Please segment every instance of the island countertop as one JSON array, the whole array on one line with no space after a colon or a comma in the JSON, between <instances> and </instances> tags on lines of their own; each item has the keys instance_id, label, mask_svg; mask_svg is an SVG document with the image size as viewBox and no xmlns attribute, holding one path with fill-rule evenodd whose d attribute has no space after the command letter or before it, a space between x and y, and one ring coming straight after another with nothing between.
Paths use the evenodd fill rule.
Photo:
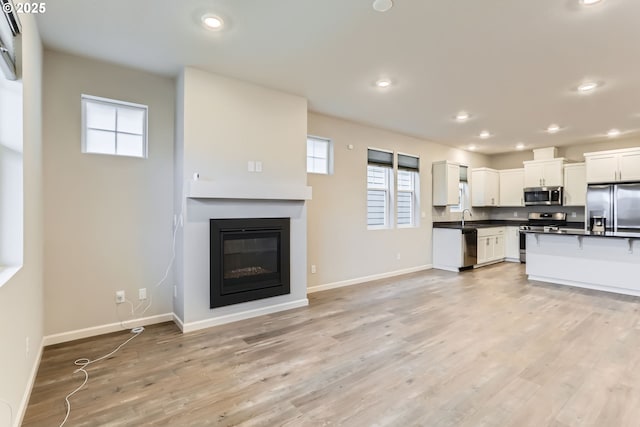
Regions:
<instances>
[{"instance_id":1,"label":"island countertop","mask_svg":"<svg viewBox=\"0 0 640 427\"><path fill-rule=\"evenodd\" d=\"M592 232L581 229L561 228L562 229L545 231L541 230L521 230L520 233L533 234L556 235L579 236L588 237L609 238L640 239L640 231L620 231Z\"/></svg>"}]
</instances>

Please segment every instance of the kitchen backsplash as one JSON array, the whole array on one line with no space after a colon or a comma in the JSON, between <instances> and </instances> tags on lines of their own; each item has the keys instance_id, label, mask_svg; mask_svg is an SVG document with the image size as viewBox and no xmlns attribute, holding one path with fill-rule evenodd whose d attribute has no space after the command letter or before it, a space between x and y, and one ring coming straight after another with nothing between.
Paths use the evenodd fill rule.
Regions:
<instances>
[{"instance_id":1,"label":"kitchen backsplash","mask_svg":"<svg viewBox=\"0 0 640 427\"><path fill-rule=\"evenodd\" d=\"M473 215L471 218L467 213L464 220L484 220L488 219L511 220L521 220L526 221L529 212L567 212L567 221L574 222L584 222L585 215L584 212L584 207L576 206L532 206L530 207L505 207L483 208L472 208L471 211ZM461 221L461 212L450 212L449 207L432 207L433 222Z\"/></svg>"}]
</instances>

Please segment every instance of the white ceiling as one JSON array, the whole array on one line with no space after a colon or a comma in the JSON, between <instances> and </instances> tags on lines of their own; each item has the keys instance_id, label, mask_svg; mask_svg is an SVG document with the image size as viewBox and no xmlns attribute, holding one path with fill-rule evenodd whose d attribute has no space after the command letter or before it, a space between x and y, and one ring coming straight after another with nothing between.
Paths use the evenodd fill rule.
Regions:
<instances>
[{"instance_id":1,"label":"white ceiling","mask_svg":"<svg viewBox=\"0 0 640 427\"><path fill-rule=\"evenodd\" d=\"M594 6L580 6L577 0L394 0L394 7L384 14L373 10L371 0L56 0L47 3L46 13L37 17L45 46L168 75L176 75L182 66L192 66L307 97L312 110L463 148L475 145L480 153L513 152L518 141L528 148L555 146L602 138L609 128L619 128L626 136L640 131L640 0L606 0ZM205 11L222 16L227 24L219 33L205 30L198 22ZM578 94L575 87L588 78L605 84L590 95ZM460 110L470 111L472 119L465 123L456 123L453 117ZM373 85L381 77L391 78L394 86L383 90ZM554 121L564 129L553 136L543 130ZM495 135L484 141L477 136L483 128Z\"/></svg>"}]
</instances>

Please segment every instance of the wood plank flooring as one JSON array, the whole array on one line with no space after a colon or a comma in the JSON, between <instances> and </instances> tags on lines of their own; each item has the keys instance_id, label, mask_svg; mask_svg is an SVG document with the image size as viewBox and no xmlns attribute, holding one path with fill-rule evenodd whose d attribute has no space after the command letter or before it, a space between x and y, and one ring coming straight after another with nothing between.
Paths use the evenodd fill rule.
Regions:
<instances>
[{"instance_id":1,"label":"wood plank flooring","mask_svg":"<svg viewBox=\"0 0 640 427\"><path fill-rule=\"evenodd\" d=\"M311 306L182 335L172 323L152 326L110 358L89 366L89 384L71 399L72 411L67 426L458 426L556 426L640 426L640 299L527 281L521 264L504 263L458 274L434 270L309 295ZM64 396L82 382L82 374L73 375L73 361L80 357L96 358L106 354L131 335L128 331L45 348L23 426L58 426L65 414Z\"/></svg>"}]
</instances>

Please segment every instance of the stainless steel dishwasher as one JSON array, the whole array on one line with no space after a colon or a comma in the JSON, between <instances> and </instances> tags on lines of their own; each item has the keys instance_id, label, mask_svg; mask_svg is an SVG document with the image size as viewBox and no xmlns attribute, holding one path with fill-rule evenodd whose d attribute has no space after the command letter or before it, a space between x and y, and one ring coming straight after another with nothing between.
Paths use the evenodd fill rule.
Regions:
<instances>
[{"instance_id":1,"label":"stainless steel dishwasher","mask_svg":"<svg viewBox=\"0 0 640 427\"><path fill-rule=\"evenodd\" d=\"M462 268L466 268L473 267L477 262L477 229L473 228L462 228L462 238L463 259Z\"/></svg>"}]
</instances>

